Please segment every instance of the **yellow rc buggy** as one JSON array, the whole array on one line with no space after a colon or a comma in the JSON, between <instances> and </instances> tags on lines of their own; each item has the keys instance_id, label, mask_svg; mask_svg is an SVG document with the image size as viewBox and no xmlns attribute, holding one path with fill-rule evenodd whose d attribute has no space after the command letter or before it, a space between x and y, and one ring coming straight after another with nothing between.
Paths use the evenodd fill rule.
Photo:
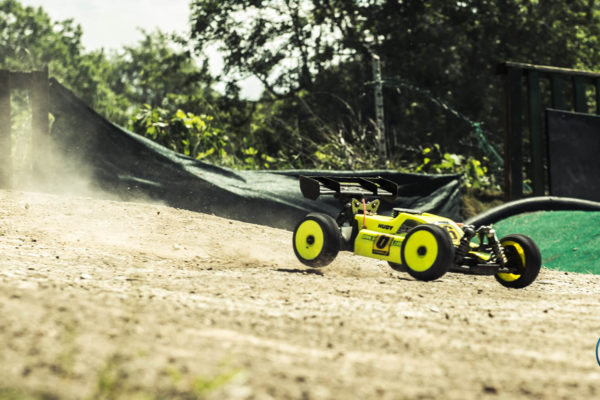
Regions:
<instances>
[{"instance_id":1,"label":"yellow rc buggy","mask_svg":"<svg viewBox=\"0 0 600 400\"><path fill-rule=\"evenodd\" d=\"M350 251L356 254L386 261L395 270L407 272L417 280L430 281L440 278L448 271L485 275L494 275L498 282L509 288L523 288L531 284L537 277L541 266L541 254L535 242L523 234L512 234L498 239L492 226L474 226L460 224L444 217L408 209L394 208L391 215L377 215L381 199L392 201L397 197L398 187L394 182L381 178L362 178L316 177L300 176L300 187L304 196L315 201L320 195L332 195L342 201L343 207L336 219L327 214L314 212L307 215L296 226L293 236L294 253L303 264L315 268L326 266L334 260L340 250Z\"/></svg>"}]
</instances>

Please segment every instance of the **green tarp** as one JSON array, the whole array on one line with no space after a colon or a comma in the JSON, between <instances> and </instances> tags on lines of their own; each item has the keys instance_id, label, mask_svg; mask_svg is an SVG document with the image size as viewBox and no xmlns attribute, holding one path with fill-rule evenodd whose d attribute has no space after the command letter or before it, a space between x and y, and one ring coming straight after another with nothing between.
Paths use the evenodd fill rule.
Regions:
<instances>
[{"instance_id":1,"label":"green tarp","mask_svg":"<svg viewBox=\"0 0 600 400\"><path fill-rule=\"evenodd\" d=\"M537 212L521 214L510 217L498 222L494 225L499 235L503 236L512 233L520 233L530 236L537 244L541 251L543 266L553 269L575 272L600 274L600 212L594 211L541 211Z\"/></svg>"},{"instance_id":2,"label":"green tarp","mask_svg":"<svg viewBox=\"0 0 600 400\"><path fill-rule=\"evenodd\" d=\"M314 201L303 198L299 189L298 176L302 174L328 176L381 176L396 182L400 187L400 197L392 204L384 205L383 211L396 207L413 208L446 216L461 221L460 175L420 175L381 170L371 171L240 171L223 168L181 155L111 123L95 112L56 80L51 80L50 89L51 112L54 118L51 135L52 145L61 156L65 179L74 171L88 171L95 183L104 191L112 193L125 200L134 200L141 197L163 202L174 207L209 213L238 220L288 229L292 229L300 218L310 211L323 211L335 216L340 208L335 199L321 199Z\"/></svg>"}]
</instances>

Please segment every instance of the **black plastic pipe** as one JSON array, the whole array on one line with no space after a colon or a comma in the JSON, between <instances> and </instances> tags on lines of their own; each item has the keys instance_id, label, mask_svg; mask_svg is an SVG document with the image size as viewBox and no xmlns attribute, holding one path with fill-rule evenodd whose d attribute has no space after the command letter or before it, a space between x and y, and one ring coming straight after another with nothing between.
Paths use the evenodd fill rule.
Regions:
<instances>
[{"instance_id":1,"label":"black plastic pipe","mask_svg":"<svg viewBox=\"0 0 600 400\"><path fill-rule=\"evenodd\" d=\"M477 226L488 225L517 214L539 211L559 211L563 210L582 211L600 211L600 202L591 201L573 198L552 196L541 196L512 201L507 203L490 209L466 220L465 224Z\"/></svg>"}]
</instances>

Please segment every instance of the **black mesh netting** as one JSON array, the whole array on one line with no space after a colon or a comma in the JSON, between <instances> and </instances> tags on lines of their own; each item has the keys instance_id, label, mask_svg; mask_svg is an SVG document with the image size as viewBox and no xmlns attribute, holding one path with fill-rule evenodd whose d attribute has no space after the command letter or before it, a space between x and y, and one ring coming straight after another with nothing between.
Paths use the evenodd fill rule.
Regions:
<instances>
[{"instance_id":1,"label":"black mesh netting","mask_svg":"<svg viewBox=\"0 0 600 400\"><path fill-rule=\"evenodd\" d=\"M287 229L292 229L300 218L310 211L321 211L335 216L341 207L336 200L329 197L314 201L303 198L299 188L298 175L335 176L381 176L399 184L399 196L393 204L382 204L382 212L395 207L414 208L460 220L460 175L432 175L410 174L384 170L362 171L321 171L311 170L257 171L233 170L220 167L184 156L109 122L80 100L71 92L55 80L51 80L50 87L51 112L54 118L51 135L52 145L65 161L62 166L80 171L85 170L98 187L125 200L144 198L163 202L174 207L207 213L238 220ZM67 180L69 175L65 170L64 176Z\"/></svg>"}]
</instances>

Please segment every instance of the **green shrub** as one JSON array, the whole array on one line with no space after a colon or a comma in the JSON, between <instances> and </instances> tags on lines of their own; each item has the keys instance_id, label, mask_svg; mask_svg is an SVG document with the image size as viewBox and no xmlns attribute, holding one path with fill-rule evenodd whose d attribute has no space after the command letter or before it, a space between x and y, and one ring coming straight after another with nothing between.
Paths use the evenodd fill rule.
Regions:
<instances>
[{"instance_id":1,"label":"green shrub","mask_svg":"<svg viewBox=\"0 0 600 400\"><path fill-rule=\"evenodd\" d=\"M130 125L130 129L172 150L190 157L224 166L246 169L268 169L276 165L279 160L251 146L244 146L243 141L234 140L215 124L214 118L209 115L198 115L178 109L172 116L165 109L144 105L134 116Z\"/></svg>"},{"instance_id":2,"label":"green shrub","mask_svg":"<svg viewBox=\"0 0 600 400\"><path fill-rule=\"evenodd\" d=\"M203 114L198 115L179 109L170 115L166 109L144 105L133 117L130 126L132 130L170 149L190 157L226 167L242 169L265 169L310 168L324 170L333 169L343 170L383 168L405 172L441 174L463 174L465 188L471 190L500 190L496 178L488 169L489 161L485 158L480 160L474 157L444 152L439 144L415 149L410 148L385 160L379 160L375 140L363 132L352 132L353 141L345 140L343 135L321 131L322 137L319 142L288 131L289 137L285 140L278 138L280 142L279 149L276 155L270 155L266 149L273 147L271 135L282 135L260 128L259 123L250 123L250 132L237 131L226 126L221 126L213 116ZM259 113L259 117L263 119L268 117L268 113Z\"/></svg>"}]
</instances>

